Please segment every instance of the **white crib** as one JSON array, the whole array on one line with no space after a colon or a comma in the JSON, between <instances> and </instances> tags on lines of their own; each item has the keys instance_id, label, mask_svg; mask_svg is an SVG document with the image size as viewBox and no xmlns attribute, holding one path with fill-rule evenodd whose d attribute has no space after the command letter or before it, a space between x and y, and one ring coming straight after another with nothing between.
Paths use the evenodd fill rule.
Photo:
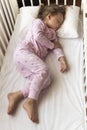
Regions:
<instances>
[{"instance_id":1,"label":"white crib","mask_svg":"<svg viewBox=\"0 0 87 130\"><path fill-rule=\"evenodd\" d=\"M5 55L6 57L6 52L9 45L9 42L14 31L14 27L16 20L17 17L20 12L19 12L20 10L18 6L18 3L20 3L20 1L23 6L26 6L26 1L22 0L0 0L0 22L1 20L0 27L0 65L1 73L0 71L1 78L4 78L3 73L2 75L4 60ZM70 2L75 6L75 5L79 5L81 10L82 11L80 11L83 18L83 68L82 68L84 73L83 78L84 78L84 82L83 86L84 90L84 98L87 97L87 0L74 0ZM13 118L9 118L6 114L4 117L1 112L0 113L2 120L3 123L0 125L0 129L6 130L10 130L16 129L18 130L18 126L17 124L13 125L14 122L14 120ZM85 124L84 129L85 130L87 129L87 99L85 99L84 106L85 109L84 114L85 119L84 120ZM30 129L33 130L49 130L49 127L43 126L43 123L42 126L36 126L32 127L32 124L29 125L31 126ZM38 0L40 6L41 4L41 3L45 1L46 4L47 3L49 5L55 1L51 0L44 0L44 1ZM59 130L84 130L80 127L76 129L69 129L66 127L68 129L62 129L60 128ZM25 128L23 124L23 127L21 124L20 129L22 129L22 130L26 128L26 130L29 129L26 125ZM62 4L66 5L71 1L67 0L63 0L65 1ZM30 0L31 6L34 6L34 4L33 0ZM56 5L57 4L60 4L60 0L55 0ZM4 121L5 116L9 120L5 120L8 122L4 122ZM59 128L55 127L55 129L53 126L52 130L56 130ZM20 115L20 119L23 118L23 114L22 116ZM4 126L4 123L7 127L7 129ZM2 90L2 86L0 88L0 90ZM11 123L12 126L10 126L10 121ZM14 68L13 71L15 71ZM1 84L3 85L5 83ZM24 124L27 125L27 123ZM5 81L7 82L6 79ZM4 91L3 94L4 96ZM5 100L7 103L6 99ZM18 113L20 114L20 112ZM5 129L3 129L4 127ZM2 95L1 96L2 98Z\"/></svg>"}]
</instances>

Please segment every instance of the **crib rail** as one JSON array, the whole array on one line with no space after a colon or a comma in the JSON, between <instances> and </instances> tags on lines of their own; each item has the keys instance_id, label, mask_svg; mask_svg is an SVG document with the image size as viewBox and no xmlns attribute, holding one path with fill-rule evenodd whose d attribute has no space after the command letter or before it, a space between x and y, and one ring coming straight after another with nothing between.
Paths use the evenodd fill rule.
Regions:
<instances>
[{"instance_id":1,"label":"crib rail","mask_svg":"<svg viewBox=\"0 0 87 130\"><path fill-rule=\"evenodd\" d=\"M11 35L14 28L15 21L18 11L18 6L20 7L30 5L30 6L39 5L37 4L41 5L41 3L47 4L50 5L51 3L55 3L61 5L75 5L80 6L83 14L83 19L84 29L83 27L84 33L84 53L83 51L84 55L84 64L83 68L84 72L84 77L85 81L84 84L85 92L85 96L87 96L87 0L0 0L0 67L1 67L4 55L5 55L6 49L8 45L8 41L10 40ZM86 104L86 112L87 110L87 102Z\"/></svg>"},{"instance_id":2,"label":"crib rail","mask_svg":"<svg viewBox=\"0 0 87 130\"><path fill-rule=\"evenodd\" d=\"M15 1L11 0L0 0L0 67L1 67L3 59L4 56L8 45L8 41L10 40L11 35L14 28L14 27L16 16L18 12L18 5L19 7L29 5L33 6L34 5L39 5L37 4L41 5L41 3L42 3L50 5L51 3L62 4L67 5L67 4L69 5L74 4L72 5L77 5L82 7L82 5L81 0L13 0Z\"/></svg>"},{"instance_id":3,"label":"crib rail","mask_svg":"<svg viewBox=\"0 0 87 130\"><path fill-rule=\"evenodd\" d=\"M1 67L4 55L5 55L6 47L7 49L8 42L10 39L12 32L14 28L15 20L17 12L17 7L18 9L17 4L18 3L14 1L14 4L13 4L11 0L0 0L0 67ZM14 7L13 9L13 5L16 5L15 7L16 7L16 11L15 9Z\"/></svg>"},{"instance_id":4,"label":"crib rail","mask_svg":"<svg viewBox=\"0 0 87 130\"><path fill-rule=\"evenodd\" d=\"M84 84L85 88L85 95L86 99L85 97L86 107L86 130L87 128L87 0L85 0L84 7L83 19L84 27L84 44L85 58L85 76L86 74L85 81L85 86Z\"/></svg>"},{"instance_id":5,"label":"crib rail","mask_svg":"<svg viewBox=\"0 0 87 130\"><path fill-rule=\"evenodd\" d=\"M84 0L17 0L19 7L31 5L30 6L38 5L42 5L40 4L42 3L50 5L51 3L55 3L61 5L76 5L80 7L81 7L82 3L83 2L80 2Z\"/></svg>"}]
</instances>

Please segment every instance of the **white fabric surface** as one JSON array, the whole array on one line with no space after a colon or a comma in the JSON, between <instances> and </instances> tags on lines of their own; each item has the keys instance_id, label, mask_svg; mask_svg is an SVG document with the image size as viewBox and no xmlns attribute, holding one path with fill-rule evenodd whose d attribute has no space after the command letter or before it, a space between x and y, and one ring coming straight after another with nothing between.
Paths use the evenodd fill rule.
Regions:
<instances>
[{"instance_id":1,"label":"white fabric surface","mask_svg":"<svg viewBox=\"0 0 87 130\"><path fill-rule=\"evenodd\" d=\"M57 62L55 57L54 57L53 53L50 53L46 61L52 74L53 80L51 87L43 91L41 97L39 101L39 118L40 122L38 125L34 123L33 123L29 120L27 115L25 111L22 106L24 101L20 103L17 110L15 114L11 116L7 115L7 108L8 104L7 95L10 92L15 91L20 89L20 87L24 85L26 81L25 80L17 71L13 61L13 56L14 50L18 42L23 39L24 36L26 31L22 32L20 29L20 16L18 16L17 22L15 28L15 30L13 34L9 45L7 51L4 61L2 69L0 73L0 130L85 130L85 109L84 104L83 77L83 71L82 69L83 61L82 59L83 55L82 49L83 51L83 42L82 38L74 39L60 39L60 41L64 49L65 54L67 58L67 61L69 65L70 69L67 73L62 74L59 70L58 62Z\"/></svg>"},{"instance_id":2,"label":"white fabric surface","mask_svg":"<svg viewBox=\"0 0 87 130\"><path fill-rule=\"evenodd\" d=\"M62 38L75 38L79 37L79 33L78 29L79 25L79 19L80 7L76 6L68 6L67 5L65 18L64 22L58 31L58 36Z\"/></svg>"},{"instance_id":3,"label":"white fabric surface","mask_svg":"<svg viewBox=\"0 0 87 130\"><path fill-rule=\"evenodd\" d=\"M24 6L26 7L21 7L20 10L20 14L25 15L27 15L28 17L29 14L33 16L35 19L37 16L38 12L40 8L40 6Z\"/></svg>"}]
</instances>

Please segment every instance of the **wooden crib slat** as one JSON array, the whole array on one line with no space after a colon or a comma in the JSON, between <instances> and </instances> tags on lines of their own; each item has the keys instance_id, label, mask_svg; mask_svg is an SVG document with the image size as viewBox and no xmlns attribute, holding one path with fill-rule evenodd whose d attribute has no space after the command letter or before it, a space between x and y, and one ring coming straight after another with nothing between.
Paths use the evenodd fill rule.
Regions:
<instances>
[{"instance_id":1,"label":"wooden crib slat","mask_svg":"<svg viewBox=\"0 0 87 130\"><path fill-rule=\"evenodd\" d=\"M0 0L0 69L2 64L2 63L4 55L5 55L6 49L8 45L8 43L9 41L14 28L15 20L17 12L18 12L17 7L17 3L15 0L13 5L11 0ZM16 5L16 6L14 9L13 7Z\"/></svg>"},{"instance_id":2,"label":"wooden crib slat","mask_svg":"<svg viewBox=\"0 0 87 130\"><path fill-rule=\"evenodd\" d=\"M48 0L47 3L49 6L50 4L50 0Z\"/></svg>"},{"instance_id":3,"label":"wooden crib slat","mask_svg":"<svg viewBox=\"0 0 87 130\"><path fill-rule=\"evenodd\" d=\"M3 53L1 47L0 48L0 70L2 65L3 59ZM0 42L1 44L1 39Z\"/></svg>"},{"instance_id":4,"label":"wooden crib slat","mask_svg":"<svg viewBox=\"0 0 87 130\"><path fill-rule=\"evenodd\" d=\"M87 10L87 0L84 0L84 3L82 0L83 6L82 4L83 14L83 23L84 37L84 47L85 55L84 53L85 63L85 78L86 78L84 86L85 90L85 96L87 96L87 16L86 18ZM86 116L85 129L86 130L87 128L87 100L85 100Z\"/></svg>"},{"instance_id":5,"label":"wooden crib slat","mask_svg":"<svg viewBox=\"0 0 87 130\"><path fill-rule=\"evenodd\" d=\"M5 34L7 35L8 41L10 37L10 31L7 24L6 19L4 16L3 18L4 14L3 10L2 9L0 17L1 23L1 25L0 26L2 26L4 28L5 32ZM0 28L1 28L2 27L0 27Z\"/></svg>"},{"instance_id":6,"label":"wooden crib slat","mask_svg":"<svg viewBox=\"0 0 87 130\"><path fill-rule=\"evenodd\" d=\"M58 0L56 0L56 4L58 5Z\"/></svg>"},{"instance_id":7,"label":"wooden crib slat","mask_svg":"<svg viewBox=\"0 0 87 130\"><path fill-rule=\"evenodd\" d=\"M11 14L10 15L11 19L13 23L13 27L14 26L15 20L15 16L12 6L11 0L8 0L9 6L9 10Z\"/></svg>"},{"instance_id":8,"label":"wooden crib slat","mask_svg":"<svg viewBox=\"0 0 87 130\"><path fill-rule=\"evenodd\" d=\"M24 0L22 0L23 7L24 5L25 7L25 3Z\"/></svg>"},{"instance_id":9,"label":"wooden crib slat","mask_svg":"<svg viewBox=\"0 0 87 130\"><path fill-rule=\"evenodd\" d=\"M39 0L39 5L41 5L41 0Z\"/></svg>"},{"instance_id":10,"label":"wooden crib slat","mask_svg":"<svg viewBox=\"0 0 87 130\"><path fill-rule=\"evenodd\" d=\"M6 49L7 48L4 43L5 42L8 40L4 39L3 41L3 37L1 37L1 43L3 44L0 44L0 48L2 49L3 55L4 57Z\"/></svg>"},{"instance_id":11,"label":"wooden crib slat","mask_svg":"<svg viewBox=\"0 0 87 130\"><path fill-rule=\"evenodd\" d=\"M8 40L7 36L5 32L5 30L2 25L0 28L1 37L3 41L4 46L3 44L4 47L5 45L5 48L6 48L8 44ZM7 49L5 49L5 50L6 50Z\"/></svg>"},{"instance_id":12,"label":"wooden crib slat","mask_svg":"<svg viewBox=\"0 0 87 130\"><path fill-rule=\"evenodd\" d=\"M67 5L67 0L64 0L64 5Z\"/></svg>"},{"instance_id":13,"label":"wooden crib slat","mask_svg":"<svg viewBox=\"0 0 87 130\"><path fill-rule=\"evenodd\" d=\"M76 0L73 0L73 4L75 7L76 3Z\"/></svg>"},{"instance_id":14,"label":"wooden crib slat","mask_svg":"<svg viewBox=\"0 0 87 130\"><path fill-rule=\"evenodd\" d=\"M31 4L32 7L33 5L33 0L30 0Z\"/></svg>"},{"instance_id":15,"label":"wooden crib slat","mask_svg":"<svg viewBox=\"0 0 87 130\"><path fill-rule=\"evenodd\" d=\"M3 16L4 16L6 20L5 23L6 21L9 29L10 35L12 30L11 24L9 18L9 13L6 6L6 2L5 4L3 0L1 0L1 4L3 9Z\"/></svg>"},{"instance_id":16,"label":"wooden crib slat","mask_svg":"<svg viewBox=\"0 0 87 130\"><path fill-rule=\"evenodd\" d=\"M6 0L5 0L5 4L4 2L5 6L7 12L4 14L8 15L7 19L12 33L14 24L13 19L11 13L11 12L8 1Z\"/></svg>"}]
</instances>

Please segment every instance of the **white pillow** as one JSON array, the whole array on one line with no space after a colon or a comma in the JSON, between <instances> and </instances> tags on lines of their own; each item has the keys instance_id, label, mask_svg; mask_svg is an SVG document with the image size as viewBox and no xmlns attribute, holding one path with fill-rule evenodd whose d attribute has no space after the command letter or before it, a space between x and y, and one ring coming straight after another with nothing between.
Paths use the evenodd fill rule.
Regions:
<instances>
[{"instance_id":1,"label":"white pillow","mask_svg":"<svg viewBox=\"0 0 87 130\"><path fill-rule=\"evenodd\" d=\"M40 8L40 6L27 6L25 7L21 7L20 10L20 14L25 14L23 15L27 14L26 15L30 14L31 15L35 18L37 17L38 12Z\"/></svg>"},{"instance_id":2,"label":"white pillow","mask_svg":"<svg viewBox=\"0 0 87 130\"><path fill-rule=\"evenodd\" d=\"M57 32L59 37L64 38L75 38L79 37L78 26L79 20L79 16L80 8L76 6L67 6L66 10L66 14L64 23L63 24Z\"/></svg>"},{"instance_id":3,"label":"white pillow","mask_svg":"<svg viewBox=\"0 0 87 130\"><path fill-rule=\"evenodd\" d=\"M67 6L66 9L66 14L65 19L63 24L57 32L59 37L64 38L75 38L79 37L78 26L79 18L79 14L80 8L76 6ZM31 21L35 20L33 19L37 17L38 12L40 8L40 6L26 6L28 7L24 7L20 8L20 12L21 18L20 23L21 21L21 25L25 26L31 23L33 22Z\"/></svg>"},{"instance_id":4,"label":"white pillow","mask_svg":"<svg viewBox=\"0 0 87 130\"><path fill-rule=\"evenodd\" d=\"M22 28L31 26L31 25L35 19L32 15L28 14L29 15L25 14L19 14L20 16L20 28Z\"/></svg>"}]
</instances>

